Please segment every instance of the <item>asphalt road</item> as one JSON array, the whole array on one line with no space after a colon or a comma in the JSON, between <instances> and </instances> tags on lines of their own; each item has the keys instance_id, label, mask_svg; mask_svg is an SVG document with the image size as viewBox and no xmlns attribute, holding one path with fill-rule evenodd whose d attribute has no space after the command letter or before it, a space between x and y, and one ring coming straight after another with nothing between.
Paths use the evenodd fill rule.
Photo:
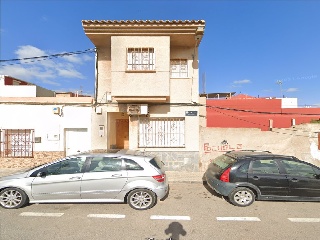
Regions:
<instances>
[{"instance_id":1,"label":"asphalt road","mask_svg":"<svg viewBox=\"0 0 320 240\"><path fill-rule=\"evenodd\" d=\"M20 209L12 210L0 209L0 240L7 240L56 239L75 239L142 240L146 239L163 240L171 237L176 240L188 239L197 240L216 239L220 240L237 239L245 240L257 239L261 240L268 239L299 239L316 240L320 239L320 202L266 202L258 201L246 208L235 207L209 190L202 183L171 183L170 194L165 200L160 202L150 210L142 211L133 210L127 204L33 204Z\"/></svg>"}]
</instances>

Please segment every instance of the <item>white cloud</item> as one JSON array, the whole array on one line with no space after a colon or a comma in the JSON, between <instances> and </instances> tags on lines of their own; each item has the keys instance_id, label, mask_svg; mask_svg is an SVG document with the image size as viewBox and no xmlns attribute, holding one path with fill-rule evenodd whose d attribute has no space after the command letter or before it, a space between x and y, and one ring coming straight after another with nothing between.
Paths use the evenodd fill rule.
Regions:
<instances>
[{"instance_id":1,"label":"white cloud","mask_svg":"<svg viewBox=\"0 0 320 240\"><path fill-rule=\"evenodd\" d=\"M16 62L8 62L8 65L4 64L0 68L0 75L8 75L23 80L33 83L40 82L40 83L58 86L62 85L61 80L62 78L75 79L84 79L85 77L78 69L79 65L83 64L84 62L94 60L89 54L81 54L77 55L71 55L63 57L45 58L39 58L23 60ZM51 55L56 54L38 48L30 45L26 45L24 46L19 46L15 53L18 59L31 58Z\"/></svg>"},{"instance_id":2,"label":"white cloud","mask_svg":"<svg viewBox=\"0 0 320 240\"><path fill-rule=\"evenodd\" d=\"M288 92L297 92L298 90L298 88L289 88L285 91Z\"/></svg>"},{"instance_id":3,"label":"white cloud","mask_svg":"<svg viewBox=\"0 0 320 240\"><path fill-rule=\"evenodd\" d=\"M251 83L251 81L246 79L242 80L238 80L233 82L235 84L244 84Z\"/></svg>"},{"instance_id":4,"label":"white cloud","mask_svg":"<svg viewBox=\"0 0 320 240\"><path fill-rule=\"evenodd\" d=\"M62 57L66 60L72 63L81 64L85 63L84 62L93 60L93 58L88 55L65 55L67 56Z\"/></svg>"},{"instance_id":5,"label":"white cloud","mask_svg":"<svg viewBox=\"0 0 320 240\"><path fill-rule=\"evenodd\" d=\"M74 69L57 69L59 76L69 78L77 78L82 79L84 78L81 73L77 71Z\"/></svg>"},{"instance_id":6,"label":"white cloud","mask_svg":"<svg viewBox=\"0 0 320 240\"><path fill-rule=\"evenodd\" d=\"M37 48L30 45L25 45L27 46L19 46L18 50L15 51L15 53L19 59L26 58L36 57L48 55L42 50Z\"/></svg>"}]
</instances>

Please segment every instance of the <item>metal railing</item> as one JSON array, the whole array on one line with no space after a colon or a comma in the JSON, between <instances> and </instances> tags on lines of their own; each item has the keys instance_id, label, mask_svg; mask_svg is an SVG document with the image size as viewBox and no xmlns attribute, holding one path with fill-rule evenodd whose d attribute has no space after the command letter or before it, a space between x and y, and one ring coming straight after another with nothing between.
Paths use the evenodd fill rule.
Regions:
<instances>
[{"instance_id":1,"label":"metal railing","mask_svg":"<svg viewBox=\"0 0 320 240\"><path fill-rule=\"evenodd\" d=\"M33 156L34 140L33 142L34 136L34 130L32 129L1 129L0 132L0 156L2 157L15 158L23 158L28 157L32 158Z\"/></svg>"}]
</instances>

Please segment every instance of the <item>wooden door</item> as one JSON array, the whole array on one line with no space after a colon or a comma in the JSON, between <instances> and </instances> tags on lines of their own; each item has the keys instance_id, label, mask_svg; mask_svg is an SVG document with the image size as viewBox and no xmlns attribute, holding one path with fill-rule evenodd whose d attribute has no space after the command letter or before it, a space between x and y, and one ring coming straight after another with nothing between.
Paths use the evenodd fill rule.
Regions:
<instances>
[{"instance_id":1,"label":"wooden door","mask_svg":"<svg viewBox=\"0 0 320 240\"><path fill-rule=\"evenodd\" d=\"M127 119L116 119L116 144L118 149L128 149L129 147L129 120Z\"/></svg>"}]
</instances>

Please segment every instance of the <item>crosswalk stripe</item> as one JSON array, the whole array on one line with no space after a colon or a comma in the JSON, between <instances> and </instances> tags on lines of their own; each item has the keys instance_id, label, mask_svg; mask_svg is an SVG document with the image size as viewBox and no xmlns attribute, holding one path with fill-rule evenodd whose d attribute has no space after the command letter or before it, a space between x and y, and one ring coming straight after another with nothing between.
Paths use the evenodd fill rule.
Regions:
<instances>
[{"instance_id":1,"label":"crosswalk stripe","mask_svg":"<svg viewBox=\"0 0 320 240\"><path fill-rule=\"evenodd\" d=\"M288 218L289 221L294 222L320 222L320 218Z\"/></svg>"},{"instance_id":2,"label":"crosswalk stripe","mask_svg":"<svg viewBox=\"0 0 320 240\"><path fill-rule=\"evenodd\" d=\"M156 220L190 220L192 219L188 216L169 216L157 215L153 215L149 217L151 218L149 219Z\"/></svg>"},{"instance_id":3,"label":"crosswalk stripe","mask_svg":"<svg viewBox=\"0 0 320 240\"><path fill-rule=\"evenodd\" d=\"M39 217L60 217L65 214L63 213L50 213L34 212L24 212L20 214L20 216L24 216Z\"/></svg>"},{"instance_id":4,"label":"crosswalk stripe","mask_svg":"<svg viewBox=\"0 0 320 240\"><path fill-rule=\"evenodd\" d=\"M117 214L90 214L88 215L87 216L87 217L96 218L111 218L115 219L114 218L118 219L125 218L125 215Z\"/></svg>"},{"instance_id":5,"label":"crosswalk stripe","mask_svg":"<svg viewBox=\"0 0 320 240\"><path fill-rule=\"evenodd\" d=\"M217 217L216 219L219 221L262 221L259 218L255 217Z\"/></svg>"}]
</instances>

